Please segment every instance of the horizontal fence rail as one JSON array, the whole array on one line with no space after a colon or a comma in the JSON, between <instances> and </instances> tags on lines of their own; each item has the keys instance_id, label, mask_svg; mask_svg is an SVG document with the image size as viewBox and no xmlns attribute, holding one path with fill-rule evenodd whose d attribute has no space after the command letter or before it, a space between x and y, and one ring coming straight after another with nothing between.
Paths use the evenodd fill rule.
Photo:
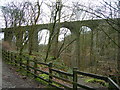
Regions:
<instances>
[{"instance_id":1,"label":"horizontal fence rail","mask_svg":"<svg viewBox=\"0 0 120 90\"><path fill-rule=\"evenodd\" d=\"M94 74L88 73L77 71L76 70L77 74L87 76L94 78L103 80L107 82L108 80L108 78L106 77Z\"/></svg>"},{"instance_id":2,"label":"horizontal fence rail","mask_svg":"<svg viewBox=\"0 0 120 90\"><path fill-rule=\"evenodd\" d=\"M51 70L56 72L59 73L69 76L73 77L72 76L74 75L63 71L62 71L55 69L51 69Z\"/></svg>"},{"instance_id":3,"label":"horizontal fence rail","mask_svg":"<svg viewBox=\"0 0 120 90\"><path fill-rule=\"evenodd\" d=\"M78 82L78 75L81 75L90 77L103 80L108 83L109 83L109 85L108 89L113 90L120 90L120 88L111 78L98 75L89 73L81 72L76 69L78 68L73 68L73 72L72 74L70 73L65 72L60 70L54 69L53 65L52 64L52 63L47 64L45 63L40 62L34 58L34 59L31 60L30 58L22 55L16 54L16 53L4 50L2 50L2 59L9 62L10 63L11 63L15 66L19 67L20 70L23 69L27 72L26 75L28 76L30 74L34 76L34 78L38 78L46 82L50 85L57 88L61 89L65 88L67 89L74 88L72 89L76 90L79 88L77 87L83 88L89 90L96 90L95 88L85 85L83 85L79 83ZM44 65L48 70L49 71L44 71L38 67L40 66L38 65ZM70 79L61 77L56 75L56 73L61 74L67 77L72 78ZM40 73L41 76L41 74L45 74L49 77L46 79L43 77L39 76ZM60 80L65 83L58 82L57 83L56 79Z\"/></svg>"}]
</instances>

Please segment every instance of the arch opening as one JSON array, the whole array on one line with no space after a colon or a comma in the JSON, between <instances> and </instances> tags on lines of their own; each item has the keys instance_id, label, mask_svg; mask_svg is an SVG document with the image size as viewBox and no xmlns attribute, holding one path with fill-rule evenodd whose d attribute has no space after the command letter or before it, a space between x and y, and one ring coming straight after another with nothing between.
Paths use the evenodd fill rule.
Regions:
<instances>
[{"instance_id":1,"label":"arch opening","mask_svg":"<svg viewBox=\"0 0 120 90\"><path fill-rule=\"evenodd\" d=\"M79 49L80 55L80 60L81 60L79 64L80 67L81 65L81 70L85 70L89 65L93 59L92 55L93 53L93 30L90 28L86 26L82 26L79 31L80 35L79 37L80 39L80 46L79 44L80 48L79 47L80 51Z\"/></svg>"},{"instance_id":2,"label":"arch opening","mask_svg":"<svg viewBox=\"0 0 120 90\"><path fill-rule=\"evenodd\" d=\"M71 33L70 29L69 29L65 27L61 27L60 30L58 38L58 48L59 56L61 60L61 62L68 66L69 68L71 63L70 61L71 57L70 53L71 54L72 43L71 43L73 39L72 37L72 33Z\"/></svg>"},{"instance_id":3,"label":"arch opening","mask_svg":"<svg viewBox=\"0 0 120 90\"><path fill-rule=\"evenodd\" d=\"M28 36L29 32L27 31L25 31L23 35L23 39L24 41L23 42L23 46L28 40Z\"/></svg>"},{"instance_id":4,"label":"arch opening","mask_svg":"<svg viewBox=\"0 0 120 90\"><path fill-rule=\"evenodd\" d=\"M0 40L3 40L4 38L4 32L0 33Z\"/></svg>"},{"instance_id":5,"label":"arch opening","mask_svg":"<svg viewBox=\"0 0 120 90\"><path fill-rule=\"evenodd\" d=\"M82 26L80 29L80 33L83 34L84 33L88 33L92 31L91 28L90 28L86 26Z\"/></svg>"},{"instance_id":6,"label":"arch opening","mask_svg":"<svg viewBox=\"0 0 120 90\"><path fill-rule=\"evenodd\" d=\"M49 30L45 29L44 29L38 32L38 44L41 45L47 45L49 40L50 32Z\"/></svg>"},{"instance_id":7,"label":"arch opening","mask_svg":"<svg viewBox=\"0 0 120 90\"><path fill-rule=\"evenodd\" d=\"M60 28L59 37L58 36L58 41L62 41L70 35L71 35L71 31L67 28L64 27Z\"/></svg>"}]
</instances>

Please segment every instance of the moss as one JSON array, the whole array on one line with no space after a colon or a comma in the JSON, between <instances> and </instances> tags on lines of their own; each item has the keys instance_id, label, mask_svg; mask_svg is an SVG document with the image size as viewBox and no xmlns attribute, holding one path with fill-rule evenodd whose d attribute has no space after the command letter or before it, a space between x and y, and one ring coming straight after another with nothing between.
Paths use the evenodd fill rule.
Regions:
<instances>
[{"instance_id":1,"label":"moss","mask_svg":"<svg viewBox=\"0 0 120 90\"><path fill-rule=\"evenodd\" d=\"M45 74L39 74L39 76L43 78L48 80L49 78L49 76Z\"/></svg>"},{"instance_id":2,"label":"moss","mask_svg":"<svg viewBox=\"0 0 120 90\"><path fill-rule=\"evenodd\" d=\"M45 81L40 79L41 78L36 78L35 80L42 83L42 84L47 85L49 84ZM49 76L45 74L40 74L38 75L44 79L48 80L49 78Z\"/></svg>"},{"instance_id":3,"label":"moss","mask_svg":"<svg viewBox=\"0 0 120 90\"><path fill-rule=\"evenodd\" d=\"M43 84L44 85L48 85L48 83L43 80L39 79L41 78L36 78L35 80Z\"/></svg>"},{"instance_id":4,"label":"moss","mask_svg":"<svg viewBox=\"0 0 120 90\"><path fill-rule=\"evenodd\" d=\"M20 70L21 69L16 69L16 72L19 72Z\"/></svg>"},{"instance_id":5,"label":"moss","mask_svg":"<svg viewBox=\"0 0 120 90\"><path fill-rule=\"evenodd\" d=\"M85 82L90 83L98 83L104 86L108 87L108 83L107 83L103 80L91 78L92 79L86 79Z\"/></svg>"},{"instance_id":6,"label":"moss","mask_svg":"<svg viewBox=\"0 0 120 90\"><path fill-rule=\"evenodd\" d=\"M61 85L54 83L52 84L56 86L58 87L61 87Z\"/></svg>"},{"instance_id":7,"label":"moss","mask_svg":"<svg viewBox=\"0 0 120 90\"><path fill-rule=\"evenodd\" d=\"M40 74L38 75L44 79L48 80L49 78L49 76L45 74ZM45 85L48 85L48 83L43 80L39 79L41 78L37 78L35 79ZM61 86L55 83L51 83L54 85L58 87L59 87Z\"/></svg>"}]
</instances>

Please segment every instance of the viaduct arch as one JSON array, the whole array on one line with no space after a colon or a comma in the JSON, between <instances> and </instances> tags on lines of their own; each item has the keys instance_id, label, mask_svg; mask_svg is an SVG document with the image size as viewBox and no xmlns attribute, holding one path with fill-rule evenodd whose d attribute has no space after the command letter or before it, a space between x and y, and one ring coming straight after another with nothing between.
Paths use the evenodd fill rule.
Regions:
<instances>
[{"instance_id":1,"label":"viaduct arch","mask_svg":"<svg viewBox=\"0 0 120 90\"><path fill-rule=\"evenodd\" d=\"M79 52L78 48L80 47L79 44L80 42L78 41L80 41L78 37L79 37L79 31L82 26L84 26L88 27L92 30L94 31L97 30L98 26L100 29L100 27L104 27L104 29L107 29L108 27L112 29L117 28L117 29L120 28L120 26L119 28L117 24L116 26L116 23L111 23L114 22L119 22L120 24L120 18L115 18L117 19L109 19L112 21L108 23L108 21L107 23L108 19L104 19L88 20L79 21L61 22L60 24L60 28L64 27L69 29L71 32L72 35L73 33L73 38L76 38L75 47L73 53L75 53L74 56L75 54L74 59L74 63L76 60L76 66L77 64L77 63L80 57L79 56L80 53ZM37 50L38 44L38 32L41 30L45 29L50 30L50 34L53 27L53 23L49 23L47 24L40 24L36 25L28 26L15 27L2 29L1 32L4 32L4 40L7 41L11 42L13 35L14 37L14 33L16 33L21 35L18 36L19 40L22 39L22 36L19 36L22 35L23 35L23 32L33 30L32 36L34 36L31 38L34 38L33 42L34 50ZM58 23L56 23L56 26L58 26ZM20 30L21 32L22 30L21 34L20 34ZM112 26L110 25L112 24Z\"/></svg>"}]
</instances>

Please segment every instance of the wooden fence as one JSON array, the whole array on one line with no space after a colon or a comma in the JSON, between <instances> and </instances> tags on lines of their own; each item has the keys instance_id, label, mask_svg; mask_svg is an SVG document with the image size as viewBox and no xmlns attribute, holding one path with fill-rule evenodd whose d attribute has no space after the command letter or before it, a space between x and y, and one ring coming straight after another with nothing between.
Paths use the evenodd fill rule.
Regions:
<instances>
[{"instance_id":1,"label":"wooden fence","mask_svg":"<svg viewBox=\"0 0 120 90\"><path fill-rule=\"evenodd\" d=\"M96 90L95 88L85 85L83 85L79 83L78 82L78 75L81 75L90 77L103 80L108 83L109 83L109 85L108 89L113 90L113 89L116 90L120 90L120 88L111 78L98 75L82 72L78 71L77 68L73 68L73 73L71 73L73 74L69 73L55 69L54 68L52 65L52 63L46 64L47 63L42 63L37 60L36 59L32 60L27 57L23 56L19 56L15 53L8 51L2 50L2 53L3 57L2 55L3 60L5 60L9 61L9 62L14 64L14 65L19 67L20 69L24 69L27 73L27 75L30 74L34 76L34 78L38 78L45 81L46 82L50 85L57 88L61 89L65 88L68 89L72 89L77 90L78 88L82 88L90 90ZM67 78L60 77L55 74L52 73L58 73L66 76L72 78L71 80L69 79L65 79ZM43 71L42 69L38 68L39 65L43 65L47 67L48 69L48 71ZM40 72L44 74L48 75L48 79L45 79L38 75L40 74L37 73L41 73ZM55 78L59 80L63 80L62 81L70 84L69 86L60 82L55 81Z\"/></svg>"}]
</instances>

